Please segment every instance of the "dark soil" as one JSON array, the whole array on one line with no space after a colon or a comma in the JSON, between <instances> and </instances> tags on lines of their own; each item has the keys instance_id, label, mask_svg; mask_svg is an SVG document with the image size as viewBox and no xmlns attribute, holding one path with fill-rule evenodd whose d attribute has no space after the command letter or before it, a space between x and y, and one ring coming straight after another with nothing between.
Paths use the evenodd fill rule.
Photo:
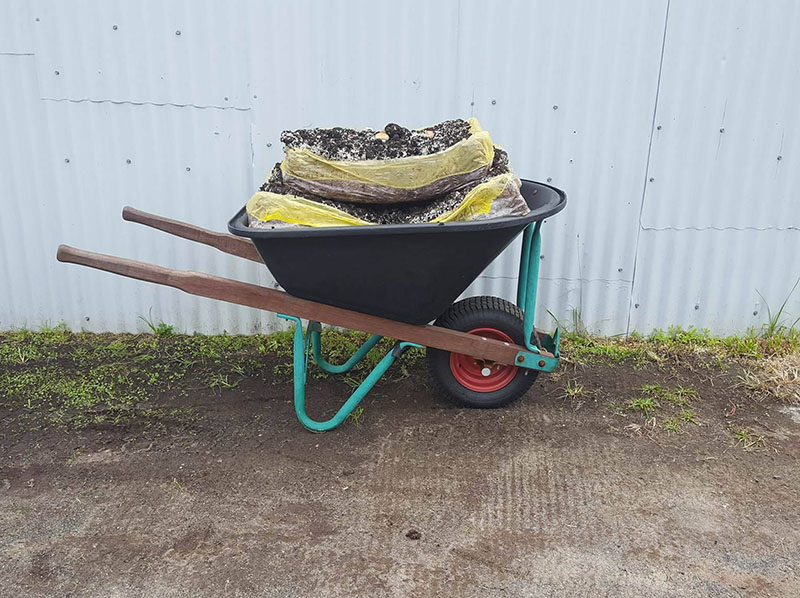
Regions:
<instances>
[{"instance_id":1,"label":"dark soil","mask_svg":"<svg viewBox=\"0 0 800 598\"><path fill-rule=\"evenodd\" d=\"M800 596L800 512L796 506L800 487L800 428L778 403L756 402L742 391L736 362L717 367L699 358L646 363L602 361L563 366L556 375L542 375L527 396L508 408L484 411L455 408L432 390L422 362L410 363L406 377L398 367L365 398L360 418L324 435L305 432L294 418L288 355L241 350L238 359L263 365L244 376L230 371L230 354L221 352L216 374L227 376L234 388L208 388L206 367L162 388L117 425L108 421L75 429L38 424L30 408L13 397L0 401L0 595L19 598L53 596L109 597L336 596L572 597L599 596L663 598L705 596L724 598ZM676 432L662 426L680 408L662 402L650 419L624 406L646 384L695 389L690 406L698 423L681 422ZM312 416L329 417L353 390L345 377L318 378L312 369L307 391ZM152 409L193 409L198 416L190 421L142 415ZM748 448L730 431L736 426L763 440ZM155 364L174 367L157 349ZM55 348L54 361L69 358Z\"/></svg>"},{"instance_id":2,"label":"dark soil","mask_svg":"<svg viewBox=\"0 0 800 598\"><path fill-rule=\"evenodd\" d=\"M266 182L261 186L260 191L282 194L292 194L334 207L364 221L380 224L415 224L427 222L457 207L471 189L490 178L510 171L508 155L502 148L495 146L494 160L486 176L475 182L428 202L417 202L405 204L394 204L386 206L345 203L331 200L307 194L301 194L287 188L283 182L280 163L276 164ZM271 225L259 222L251 223L251 226L262 227L270 227Z\"/></svg>"},{"instance_id":3,"label":"dark soil","mask_svg":"<svg viewBox=\"0 0 800 598\"><path fill-rule=\"evenodd\" d=\"M306 148L329 160L350 161L397 158L426 155L442 151L469 137L470 133L470 124L463 120L450 120L419 130L407 129L393 123L387 124L381 133L386 134L375 137L380 133L370 129L357 130L338 127L327 129L316 128L282 132L280 139L286 148Z\"/></svg>"}]
</instances>

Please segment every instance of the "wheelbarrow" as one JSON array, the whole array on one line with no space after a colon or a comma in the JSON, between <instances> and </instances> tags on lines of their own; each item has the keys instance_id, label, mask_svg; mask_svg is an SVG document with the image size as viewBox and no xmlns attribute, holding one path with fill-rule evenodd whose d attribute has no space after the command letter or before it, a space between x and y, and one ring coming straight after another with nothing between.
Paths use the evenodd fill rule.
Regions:
<instances>
[{"instance_id":1,"label":"wheelbarrow","mask_svg":"<svg viewBox=\"0 0 800 598\"><path fill-rule=\"evenodd\" d=\"M532 212L525 216L466 222L341 227L256 229L248 227L244 207L228 223L229 235L126 207L122 211L123 218L266 265L284 291L201 273L177 270L60 245L56 259L176 288L191 294L270 311L293 322L294 404L296 414L303 427L315 432L329 431L342 423L388 369L409 347L425 347L428 369L439 390L457 405L482 408L502 407L521 397L533 384L539 372L552 372L559 363L559 328L550 335L534 326L543 219L564 209L567 196L558 188L523 180L522 193ZM309 357L325 372L336 374L349 372L384 336L398 340L330 420L314 421L306 412L306 383ZM516 304L496 297L478 296L452 303L519 234L523 233ZM343 364L331 364L322 357L321 323L371 333L365 343ZM309 320L304 332L301 319Z\"/></svg>"}]
</instances>

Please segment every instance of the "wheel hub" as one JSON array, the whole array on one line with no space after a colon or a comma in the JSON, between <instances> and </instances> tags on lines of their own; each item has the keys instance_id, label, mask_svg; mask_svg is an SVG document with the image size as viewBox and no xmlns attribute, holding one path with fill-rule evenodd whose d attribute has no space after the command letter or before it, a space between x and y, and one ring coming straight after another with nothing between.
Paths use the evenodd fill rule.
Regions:
<instances>
[{"instance_id":1,"label":"wheel hub","mask_svg":"<svg viewBox=\"0 0 800 598\"><path fill-rule=\"evenodd\" d=\"M514 366L501 364L456 353L450 353L450 367L454 377L462 386L477 392L491 392L499 390L508 385L516 376L518 368ZM513 340L505 332L492 328L475 328L467 333L513 344Z\"/></svg>"}]
</instances>

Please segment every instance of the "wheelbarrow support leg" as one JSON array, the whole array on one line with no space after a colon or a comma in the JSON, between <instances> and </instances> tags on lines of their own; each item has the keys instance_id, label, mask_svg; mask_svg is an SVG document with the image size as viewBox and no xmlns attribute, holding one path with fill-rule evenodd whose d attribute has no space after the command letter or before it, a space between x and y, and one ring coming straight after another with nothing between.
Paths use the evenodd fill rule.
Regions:
<instances>
[{"instance_id":1,"label":"wheelbarrow support leg","mask_svg":"<svg viewBox=\"0 0 800 598\"><path fill-rule=\"evenodd\" d=\"M345 420L393 363L408 348L421 346L414 343L398 342L394 347L376 366L332 418L324 421L313 420L306 413L305 389L307 376L307 367L313 338L319 335L319 322L310 322L308 334L304 336L301 320L297 317L280 314L278 316L295 322L295 328L293 345L294 361L294 403L296 415L303 426L313 432L323 432L336 428ZM356 353L351 359L339 367L346 371L353 367L381 338L374 334ZM331 366L322 360L327 366L335 368L338 366ZM317 349L320 342L317 338Z\"/></svg>"},{"instance_id":2,"label":"wheelbarrow support leg","mask_svg":"<svg viewBox=\"0 0 800 598\"><path fill-rule=\"evenodd\" d=\"M366 356L369 352L383 337L375 334L371 335L368 339L344 364L338 365L334 365L327 362L321 355L321 325L317 322L310 322L307 331L311 338L312 352L315 361L320 368L327 373L336 374L344 373L348 372Z\"/></svg>"},{"instance_id":3,"label":"wheelbarrow support leg","mask_svg":"<svg viewBox=\"0 0 800 598\"><path fill-rule=\"evenodd\" d=\"M526 348L535 353L541 353L540 348L532 343L539 275L539 268L541 249L541 229L542 221L533 224L528 225L524 232L520 260L517 296L517 305L524 313L523 326ZM558 365L560 337L560 329L556 328L552 335L540 333L541 348L552 354L554 358L544 357L539 357L521 352L518 356L517 365L545 371L553 371Z\"/></svg>"}]
</instances>

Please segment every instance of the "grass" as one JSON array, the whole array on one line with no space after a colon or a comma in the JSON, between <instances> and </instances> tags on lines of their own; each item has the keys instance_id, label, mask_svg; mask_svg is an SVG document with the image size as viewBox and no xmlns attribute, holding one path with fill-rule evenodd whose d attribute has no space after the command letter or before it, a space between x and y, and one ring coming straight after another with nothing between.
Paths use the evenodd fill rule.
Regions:
<instances>
[{"instance_id":1,"label":"grass","mask_svg":"<svg viewBox=\"0 0 800 598\"><path fill-rule=\"evenodd\" d=\"M789 300L800 283L800 277L799 277L786 297L777 311L773 314L769 304L761 293L757 289L756 292L765 304L768 314L767 322L762 331L762 336L771 337L795 330L795 326L800 322L800 317L794 320L791 324L787 326L783 317L784 311Z\"/></svg>"},{"instance_id":2,"label":"grass","mask_svg":"<svg viewBox=\"0 0 800 598\"><path fill-rule=\"evenodd\" d=\"M695 416L694 410L690 409L683 409L680 413L681 420L687 423L691 423L699 426L702 425L697 419L696 414Z\"/></svg>"},{"instance_id":3,"label":"grass","mask_svg":"<svg viewBox=\"0 0 800 598\"><path fill-rule=\"evenodd\" d=\"M638 397L628 401L627 406L629 410L641 412L645 418L649 418L659 405L657 401L651 397Z\"/></svg>"},{"instance_id":4,"label":"grass","mask_svg":"<svg viewBox=\"0 0 800 598\"><path fill-rule=\"evenodd\" d=\"M360 426L362 423L364 415L364 409L362 406L358 406L348 415L347 420L351 422L356 426Z\"/></svg>"},{"instance_id":5,"label":"grass","mask_svg":"<svg viewBox=\"0 0 800 598\"><path fill-rule=\"evenodd\" d=\"M291 378L293 337L291 330L267 335L180 335L167 323L153 321L151 312L144 320L153 334L94 334L70 331L64 324L43 327L37 331L23 329L0 333L0 395L6 406L20 406L17 416L49 425L84 426L96 422L126 422L150 409L147 419L172 417L150 401L166 391L170 396L190 391L187 376L216 391L234 388L246 377L259 377L268 383ZM769 320L762 330L739 336L717 337L702 329L673 327L644 336L635 334L627 338L602 338L588 336L581 325L578 333L564 333L561 350L566 362L577 364L595 361L611 365L625 364L637 369L651 363L660 367L673 358L691 355L707 356L709 367L725 368L735 360L745 365L740 384L752 394L769 395L800 404L800 335L786 315L786 300L775 313L768 309ZM637 412L649 418L659 409L682 424L700 425L692 406L701 399L694 389L651 384L641 387L641 395L615 407L617 414ZM323 355L330 363L342 363L368 338L366 334L329 329L322 330ZM393 345L393 340L385 338L342 380L352 387L357 386ZM389 382L408 376L411 367L425 356L424 349L411 349L383 378ZM579 398L589 394L583 383L572 377L563 389L563 398ZM311 377L326 377L325 373L311 365Z\"/></svg>"},{"instance_id":6,"label":"grass","mask_svg":"<svg viewBox=\"0 0 800 598\"><path fill-rule=\"evenodd\" d=\"M584 385L577 381L573 379L568 381L561 398L575 399L586 395L586 391Z\"/></svg>"},{"instance_id":7,"label":"grass","mask_svg":"<svg viewBox=\"0 0 800 598\"><path fill-rule=\"evenodd\" d=\"M677 418L668 418L664 424L664 429L668 431L678 432L680 428L680 420Z\"/></svg>"},{"instance_id":8,"label":"grass","mask_svg":"<svg viewBox=\"0 0 800 598\"><path fill-rule=\"evenodd\" d=\"M793 327L767 325L760 331L753 329L742 335L714 336L706 329L671 327L665 330L657 329L647 336L634 333L628 337L598 337L570 332L562 332L561 354L567 362L579 364L588 362L631 363L635 367L690 355L705 355L720 369L725 369L724 359L758 359L768 356L800 353L800 331Z\"/></svg>"},{"instance_id":9,"label":"grass","mask_svg":"<svg viewBox=\"0 0 800 598\"><path fill-rule=\"evenodd\" d=\"M164 338L174 336L175 332L173 326L167 324L162 321L155 323L152 318L152 308L148 311L148 316L147 318L141 315L137 316L144 322L145 322L150 329L156 336Z\"/></svg>"},{"instance_id":10,"label":"grass","mask_svg":"<svg viewBox=\"0 0 800 598\"><path fill-rule=\"evenodd\" d=\"M753 450L766 447L766 439L763 435L759 435L747 428L733 425L728 429L736 441L736 445L741 447L746 450Z\"/></svg>"},{"instance_id":11,"label":"grass","mask_svg":"<svg viewBox=\"0 0 800 598\"><path fill-rule=\"evenodd\" d=\"M800 354L792 353L793 354L769 356L761 360L744 371L739 378L742 386L757 398L770 397L792 404L800 404Z\"/></svg>"},{"instance_id":12,"label":"grass","mask_svg":"<svg viewBox=\"0 0 800 598\"><path fill-rule=\"evenodd\" d=\"M698 393L693 389L683 387L679 385L674 388L663 387L656 384L646 384L641 387L642 392L647 396L670 403L677 406L687 406L693 400L698 398Z\"/></svg>"},{"instance_id":13,"label":"grass","mask_svg":"<svg viewBox=\"0 0 800 598\"><path fill-rule=\"evenodd\" d=\"M178 335L170 326L144 318L153 334L95 334L71 331L63 324L34 331L24 329L0 333L0 407L6 407L20 425L82 428L94 424L126 425L137 418L149 424L162 417L165 421L194 421L153 403L154 397L187 394L196 389L198 382L216 392L236 388L244 377L261 378L266 384L291 380L293 335L289 330L267 335ZM343 363L369 336L365 334L326 329L322 333L323 356L332 363ZM385 338L342 379L355 388L392 347L394 341ZM396 381L409 375L409 367L424 356L424 349L411 349L384 377L384 381ZM326 377L325 373L310 364L309 372L312 377ZM361 410L354 418L360 421Z\"/></svg>"}]
</instances>

